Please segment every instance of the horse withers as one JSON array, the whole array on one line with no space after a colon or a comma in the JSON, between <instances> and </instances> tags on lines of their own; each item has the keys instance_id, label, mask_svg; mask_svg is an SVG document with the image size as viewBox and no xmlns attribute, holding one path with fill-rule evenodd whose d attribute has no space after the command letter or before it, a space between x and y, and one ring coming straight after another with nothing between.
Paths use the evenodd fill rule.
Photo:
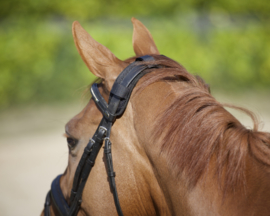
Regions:
<instances>
[{"instance_id":1,"label":"horse withers","mask_svg":"<svg viewBox=\"0 0 270 216\"><path fill-rule=\"evenodd\" d=\"M118 197L121 208L121 215L140 215L227 216L270 216L270 134L258 131L258 125L256 119L250 111L241 109L253 118L255 127L251 130L246 128L219 103L211 96L208 86L201 78L189 74L183 66L165 56L160 54L150 33L141 22L133 18L134 31L133 36L133 46L136 56L123 61L119 60L111 51L94 40L81 26L77 21L73 23L73 34L75 43L80 55L91 72L102 80L97 86L101 95L105 100L104 104L109 103L112 88L116 79L122 71L134 62L136 58L147 55L146 60L135 64L146 64L147 71L138 81L133 90L123 114L114 119L110 134L111 149ZM89 145L89 139L96 136L101 120L104 116L97 105L98 99L93 95L86 107L65 125L69 151L69 156L67 169L59 179L59 190L67 208L73 204L71 197L75 194L73 187L75 174L82 156ZM100 151L96 156L94 165L85 183L77 214L82 215L117 215L117 209L115 203L115 195L110 187L110 174L107 178L108 166L104 152ZM63 215L55 203L55 198L49 193L46 202L45 215ZM91 149L90 155L95 151Z\"/></svg>"}]
</instances>

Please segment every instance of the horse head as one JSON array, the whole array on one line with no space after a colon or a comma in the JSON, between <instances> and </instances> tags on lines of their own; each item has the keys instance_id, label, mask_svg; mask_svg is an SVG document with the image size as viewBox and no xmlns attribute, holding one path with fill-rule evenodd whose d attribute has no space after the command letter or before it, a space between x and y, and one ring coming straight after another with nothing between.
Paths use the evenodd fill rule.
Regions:
<instances>
[{"instance_id":1,"label":"horse head","mask_svg":"<svg viewBox=\"0 0 270 216\"><path fill-rule=\"evenodd\" d=\"M139 80L134 89L123 114L113 124L110 136L114 170L116 174L115 178L120 204L124 215L231 215L270 215L270 134L257 131L256 122L253 130L247 129L218 102L211 96L208 86L201 78L189 74L183 66L165 56L160 55L152 36L145 26L139 21L133 18L134 31L133 36L133 46L136 56L123 61L119 60L111 51L93 39L81 26L78 22L73 22L73 36L78 51L86 65L93 74L101 79L98 85L99 91L104 99L108 102L113 84L121 72L138 57L146 55L152 56L159 67L149 69L147 73ZM72 187L76 170L85 148L98 127L103 116L92 97L85 108L68 122L65 127L69 150L68 163L67 169L60 179L60 188L69 206ZM78 215L117 215L112 193L107 175L104 154L100 151L83 190L82 201ZM53 204L50 208L51 214L59 215ZM153 64L151 61L144 64ZM246 112L252 116L252 112Z\"/></svg>"}]
</instances>

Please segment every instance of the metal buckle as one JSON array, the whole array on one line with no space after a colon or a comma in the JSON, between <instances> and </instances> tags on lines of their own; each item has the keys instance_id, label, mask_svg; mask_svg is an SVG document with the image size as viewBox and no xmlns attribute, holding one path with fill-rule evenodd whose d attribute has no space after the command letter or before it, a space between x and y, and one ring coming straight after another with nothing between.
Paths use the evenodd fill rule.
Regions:
<instances>
[{"instance_id":1,"label":"metal buckle","mask_svg":"<svg viewBox=\"0 0 270 216\"><path fill-rule=\"evenodd\" d=\"M111 144L110 138L108 137L103 138L104 141L108 140Z\"/></svg>"},{"instance_id":2,"label":"metal buckle","mask_svg":"<svg viewBox=\"0 0 270 216\"><path fill-rule=\"evenodd\" d=\"M105 134L106 132L107 134L107 128L106 128L102 126L101 127L100 125L99 130L103 130Z\"/></svg>"}]
</instances>

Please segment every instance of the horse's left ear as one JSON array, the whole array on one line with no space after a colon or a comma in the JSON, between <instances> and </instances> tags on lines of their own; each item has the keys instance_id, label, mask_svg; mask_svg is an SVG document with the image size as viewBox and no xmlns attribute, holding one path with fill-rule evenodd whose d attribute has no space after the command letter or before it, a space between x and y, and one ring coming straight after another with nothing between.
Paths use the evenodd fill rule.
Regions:
<instances>
[{"instance_id":1,"label":"horse's left ear","mask_svg":"<svg viewBox=\"0 0 270 216\"><path fill-rule=\"evenodd\" d=\"M80 55L87 66L92 73L96 76L105 79L106 83L107 81L110 88L118 75L125 67L125 63L117 58L110 50L93 39L82 27L76 20L73 24L72 29L75 44Z\"/></svg>"},{"instance_id":2,"label":"horse's left ear","mask_svg":"<svg viewBox=\"0 0 270 216\"><path fill-rule=\"evenodd\" d=\"M148 29L138 20L134 18L132 18L133 28L134 26L133 35L133 45L134 51L137 56L142 56L148 54L159 54L159 52L156 46L152 36Z\"/></svg>"}]
</instances>

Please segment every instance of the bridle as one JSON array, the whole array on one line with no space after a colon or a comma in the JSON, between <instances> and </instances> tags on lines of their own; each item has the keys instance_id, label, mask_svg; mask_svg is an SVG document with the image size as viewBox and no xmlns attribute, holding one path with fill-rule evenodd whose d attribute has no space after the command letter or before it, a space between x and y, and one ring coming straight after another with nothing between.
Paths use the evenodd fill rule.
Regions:
<instances>
[{"instance_id":1,"label":"bridle","mask_svg":"<svg viewBox=\"0 0 270 216\"><path fill-rule=\"evenodd\" d=\"M57 176L53 181L51 185L51 189L46 196L44 211L45 216L50 216L50 206L53 204L60 216L76 216L79 210L82 202L82 193L88 177L95 162L97 156L104 142L104 150L105 160L110 187L113 194L114 200L118 215L122 216L123 215L119 201L115 181L115 173L113 169L110 135L112 126L117 118L120 118L124 112L126 108L132 92L139 79L152 70L147 70L149 69L162 67L154 63L155 59L151 56L147 55L136 59L136 60L125 68L116 79L110 92L108 104L102 96L98 89L98 85L94 83L90 90L96 105L102 113L103 117L96 131L85 148L76 170L73 182L73 186L71 192L69 205L65 199L60 186L60 179L62 175Z\"/></svg>"}]
</instances>

